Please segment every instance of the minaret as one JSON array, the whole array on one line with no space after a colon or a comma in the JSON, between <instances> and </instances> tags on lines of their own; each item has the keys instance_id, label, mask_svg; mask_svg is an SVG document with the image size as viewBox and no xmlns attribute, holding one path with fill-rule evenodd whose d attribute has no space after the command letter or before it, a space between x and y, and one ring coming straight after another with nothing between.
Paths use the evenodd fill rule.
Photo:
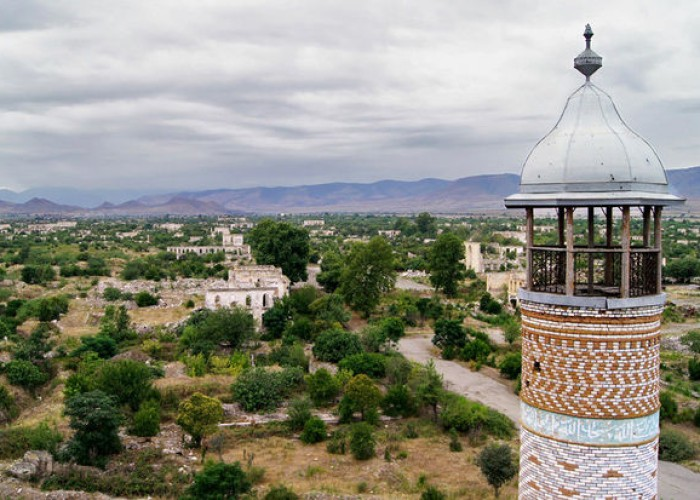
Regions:
<instances>
[{"instance_id":1,"label":"minaret","mask_svg":"<svg viewBox=\"0 0 700 500\"><path fill-rule=\"evenodd\" d=\"M602 64L602 58L590 48L593 32L587 24L585 32L586 48L575 60L575 66L587 79L570 97L555 128L537 144L526 159L521 176L520 191L504 200L507 207L526 209L528 281L519 293L522 315L522 349L521 438L519 496L523 499L564 498L657 498L657 455L659 428L659 349L661 316L666 298L661 285L661 208L684 201L669 193L665 169L652 147L624 123L609 96L589 81ZM547 235L536 231L535 213L558 220L557 230ZM632 225L632 215L642 220Z\"/></svg>"}]
</instances>

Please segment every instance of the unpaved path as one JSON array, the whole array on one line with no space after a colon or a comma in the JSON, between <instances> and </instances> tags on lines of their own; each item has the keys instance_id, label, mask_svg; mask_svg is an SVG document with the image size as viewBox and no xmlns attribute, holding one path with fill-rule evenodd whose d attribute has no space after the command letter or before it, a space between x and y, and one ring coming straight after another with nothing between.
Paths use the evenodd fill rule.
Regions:
<instances>
[{"instance_id":1,"label":"unpaved path","mask_svg":"<svg viewBox=\"0 0 700 500\"><path fill-rule=\"evenodd\" d=\"M400 352L409 360L424 363L430 359L434 360L437 370L442 374L449 389L504 413L516 423L520 421L520 399L506 387L480 373L471 371L457 363L436 358L432 353L432 344L429 334L402 338L398 347ZM659 461L659 492L661 500L695 500L700 498L700 475L676 464Z\"/></svg>"}]
</instances>

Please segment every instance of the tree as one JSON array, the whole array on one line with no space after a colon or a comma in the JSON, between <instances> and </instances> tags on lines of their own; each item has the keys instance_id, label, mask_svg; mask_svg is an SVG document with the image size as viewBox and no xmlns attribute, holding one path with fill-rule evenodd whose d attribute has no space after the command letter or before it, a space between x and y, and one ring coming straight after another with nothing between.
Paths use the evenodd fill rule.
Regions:
<instances>
[{"instance_id":1,"label":"tree","mask_svg":"<svg viewBox=\"0 0 700 500\"><path fill-rule=\"evenodd\" d=\"M157 401L148 400L142 403L138 410L134 415L132 424L129 430L130 434L140 437L149 437L156 436L160 431L160 407Z\"/></svg>"},{"instance_id":2,"label":"tree","mask_svg":"<svg viewBox=\"0 0 700 500\"><path fill-rule=\"evenodd\" d=\"M660 396L660 420L671 420L677 415L678 411L678 405L673 396L671 392L667 391L661 391Z\"/></svg>"},{"instance_id":3,"label":"tree","mask_svg":"<svg viewBox=\"0 0 700 500\"><path fill-rule=\"evenodd\" d=\"M373 430L371 426L364 422L354 424L351 430L350 441L350 450L356 460L367 460L375 456L376 452L375 449L376 441L373 435Z\"/></svg>"},{"instance_id":4,"label":"tree","mask_svg":"<svg viewBox=\"0 0 700 500\"><path fill-rule=\"evenodd\" d=\"M138 307L148 307L157 305L159 300L157 296L150 294L147 290L143 290L134 295L134 300Z\"/></svg>"},{"instance_id":5,"label":"tree","mask_svg":"<svg viewBox=\"0 0 700 500\"><path fill-rule=\"evenodd\" d=\"M99 335L110 337L119 343L128 340L136 338L136 333L131 328L131 322L126 307L123 305L116 307L113 305L108 305L105 309L105 313L101 320Z\"/></svg>"},{"instance_id":6,"label":"tree","mask_svg":"<svg viewBox=\"0 0 700 500\"><path fill-rule=\"evenodd\" d=\"M311 403L309 399L305 397L301 397L291 401L287 409L287 414L288 418L286 423L290 430L295 431L299 431L303 430L306 423L312 416L311 411Z\"/></svg>"},{"instance_id":7,"label":"tree","mask_svg":"<svg viewBox=\"0 0 700 500\"><path fill-rule=\"evenodd\" d=\"M276 301L273 307L264 312L262 316L262 321L266 331L266 338L273 339L277 339L281 337L291 318L291 312L286 300L283 300Z\"/></svg>"},{"instance_id":8,"label":"tree","mask_svg":"<svg viewBox=\"0 0 700 500\"><path fill-rule=\"evenodd\" d=\"M393 342L397 342L404 336L405 332L405 328L404 323L400 318L396 317L388 317L383 319L380 323L380 328L384 337L388 339Z\"/></svg>"},{"instance_id":9,"label":"tree","mask_svg":"<svg viewBox=\"0 0 700 500\"><path fill-rule=\"evenodd\" d=\"M372 238L367 244L361 243L355 243L347 257L346 265L342 273L340 291L349 305L367 317L375 310L383 294L393 289L396 278L393 251L385 238L378 236Z\"/></svg>"},{"instance_id":10,"label":"tree","mask_svg":"<svg viewBox=\"0 0 700 500\"><path fill-rule=\"evenodd\" d=\"M505 377L511 380L514 380L520 375L521 371L522 360L520 352L516 352L512 353L508 353L504 358L499 365L500 374Z\"/></svg>"},{"instance_id":11,"label":"tree","mask_svg":"<svg viewBox=\"0 0 700 500\"><path fill-rule=\"evenodd\" d=\"M700 275L700 260L692 256L687 256L672 260L665 266L664 275L674 278L682 282L688 283L693 278Z\"/></svg>"},{"instance_id":12,"label":"tree","mask_svg":"<svg viewBox=\"0 0 700 500\"><path fill-rule=\"evenodd\" d=\"M311 399L316 406L322 406L331 402L338 394L340 390L340 385L337 379L325 368L320 368L314 373L308 376L306 380L307 388Z\"/></svg>"},{"instance_id":13,"label":"tree","mask_svg":"<svg viewBox=\"0 0 700 500\"><path fill-rule=\"evenodd\" d=\"M369 412L375 412L382 398L381 392L368 376L361 374L353 377L345 386L344 404L354 412L359 411L364 421Z\"/></svg>"},{"instance_id":14,"label":"tree","mask_svg":"<svg viewBox=\"0 0 700 500\"><path fill-rule=\"evenodd\" d=\"M464 244L461 239L452 233L447 232L439 235L432 247L429 254L430 262L430 281L436 290L441 290L448 296L454 296L457 292L457 288L460 280L464 278L465 266L463 262L465 255Z\"/></svg>"},{"instance_id":15,"label":"tree","mask_svg":"<svg viewBox=\"0 0 700 500\"><path fill-rule=\"evenodd\" d=\"M700 380L700 360L696 358L692 358L688 360L688 365L689 379L692 381L696 381Z\"/></svg>"},{"instance_id":16,"label":"tree","mask_svg":"<svg viewBox=\"0 0 700 500\"><path fill-rule=\"evenodd\" d=\"M251 490L252 484L238 462L231 464L227 464L223 462L206 462L203 470L195 475L193 484L187 489L183 498L189 500L212 500L235 499L239 498L243 495Z\"/></svg>"},{"instance_id":17,"label":"tree","mask_svg":"<svg viewBox=\"0 0 700 500\"><path fill-rule=\"evenodd\" d=\"M262 367L257 367L248 370L238 377L231 387L233 398L246 411L270 411L275 409L281 402L288 395L303 382L303 370L297 367L293 368L287 368L281 372L269 371Z\"/></svg>"},{"instance_id":18,"label":"tree","mask_svg":"<svg viewBox=\"0 0 700 500\"><path fill-rule=\"evenodd\" d=\"M13 395L10 392L4 385L0 385L0 424L5 424L10 422L16 418L19 414L19 409L15 402Z\"/></svg>"},{"instance_id":19,"label":"tree","mask_svg":"<svg viewBox=\"0 0 700 500\"><path fill-rule=\"evenodd\" d=\"M692 352L696 354L700 354L700 330L692 330L680 338L682 344L686 345Z\"/></svg>"},{"instance_id":20,"label":"tree","mask_svg":"<svg viewBox=\"0 0 700 500\"><path fill-rule=\"evenodd\" d=\"M324 289L327 293L333 293L340 286L344 263L343 256L336 250L332 250L323 254L323 257L320 264L320 271L316 277L317 281Z\"/></svg>"},{"instance_id":21,"label":"tree","mask_svg":"<svg viewBox=\"0 0 700 500\"><path fill-rule=\"evenodd\" d=\"M301 441L306 444L312 444L324 441L327 437L327 430L325 422L315 415L306 421L302 434L300 436Z\"/></svg>"},{"instance_id":22,"label":"tree","mask_svg":"<svg viewBox=\"0 0 700 500\"><path fill-rule=\"evenodd\" d=\"M306 268L310 253L309 235L308 231L285 222L276 222L270 219L265 219L259 223L247 236L257 263L263 265L274 265L280 267L285 275L293 282L304 281L308 278Z\"/></svg>"},{"instance_id":23,"label":"tree","mask_svg":"<svg viewBox=\"0 0 700 500\"><path fill-rule=\"evenodd\" d=\"M113 357L118 353L118 349L117 342L112 338L105 335L99 334L95 336L84 336L80 338L81 346L74 350L72 354L74 356L81 356L87 353L92 352L101 358L106 359Z\"/></svg>"},{"instance_id":24,"label":"tree","mask_svg":"<svg viewBox=\"0 0 700 500\"><path fill-rule=\"evenodd\" d=\"M347 356L362 353L362 347L359 339L356 334L337 329L333 329L321 333L317 338L312 350L315 357L322 361L336 363Z\"/></svg>"},{"instance_id":25,"label":"tree","mask_svg":"<svg viewBox=\"0 0 700 500\"><path fill-rule=\"evenodd\" d=\"M420 236L427 237L434 237L437 233L437 223L436 218L427 212L422 212L416 217L415 222L417 232Z\"/></svg>"},{"instance_id":26,"label":"tree","mask_svg":"<svg viewBox=\"0 0 700 500\"><path fill-rule=\"evenodd\" d=\"M432 408L434 421L437 421L438 414L437 409L441 397L444 391L443 386L443 378L441 374L437 372L435 365L433 360L429 360L420 372L415 382L415 392L419 405L423 407L428 406Z\"/></svg>"},{"instance_id":27,"label":"tree","mask_svg":"<svg viewBox=\"0 0 700 500\"><path fill-rule=\"evenodd\" d=\"M255 322L253 316L245 309L241 307L223 308L212 311L202 311L191 316L180 339L180 345L194 354L211 354L221 344L225 344L235 350L240 348L245 342L253 337L255 333Z\"/></svg>"},{"instance_id":28,"label":"tree","mask_svg":"<svg viewBox=\"0 0 700 500\"><path fill-rule=\"evenodd\" d=\"M431 342L436 346L442 349L461 349L467 343L466 331L462 324L461 320L453 319L447 319L444 318L436 320L434 328L434 335Z\"/></svg>"},{"instance_id":29,"label":"tree","mask_svg":"<svg viewBox=\"0 0 700 500\"><path fill-rule=\"evenodd\" d=\"M18 359L8 362L5 366L5 370L8 382L13 385L22 387L33 393L36 389L44 384L48 381L49 376L35 365L29 361Z\"/></svg>"},{"instance_id":30,"label":"tree","mask_svg":"<svg viewBox=\"0 0 700 500\"><path fill-rule=\"evenodd\" d=\"M114 397L119 405L127 405L134 413L146 399L153 394L152 380L153 376L151 369L143 363L126 359L105 363L96 374L96 388Z\"/></svg>"},{"instance_id":31,"label":"tree","mask_svg":"<svg viewBox=\"0 0 700 500\"><path fill-rule=\"evenodd\" d=\"M659 438L659 459L672 462L679 462L693 458L696 452L694 446L684 434L679 431L671 429L662 429Z\"/></svg>"},{"instance_id":32,"label":"tree","mask_svg":"<svg viewBox=\"0 0 700 500\"><path fill-rule=\"evenodd\" d=\"M82 394L76 395L66 400L64 414L70 418L69 425L75 432L66 449L67 457L73 459L80 465L94 465L103 466L106 462L106 457L120 451L122 447L118 434L119 427L122 422L122 417L115 400L103 392L97 390Z\"/></svg>"},{"instance_id":33,"label":"tree","mask_svg":"<svg viewBox=\"0 0 700 500\"><path fill-rule=\"evenodd\" d=\"M514 477L518 469L513 456L512 449L507 444L501 444L491 443L484 448L477 458L477 464L490 485L494 488L494 493L497 499L499 496L499 489Z\"/></svg>"},{"instance_id":34,"label":"tree","mask_svg":"<svg viewBox=\"0 0 700 500\"><path fill-rule=\"evenodd\" d=\"M45 284L56 279L56 273L52 266L48 265L25 265L21 272L21 280L29 284Z\"/></svg>"},{"instance_id":35,"label":"tree","mask_svg":"<svg viewBox=\"0 0 700 500\"><path fill-rule=\"evenodd\" d=\"M218 399L209 397L197 392L179 405L176 423L182 427L184 431L191 435L195 447L201 446L202 439L216 430L216 426L223 418L223 408L221 403Z\"/></svg>"}]
</instances>

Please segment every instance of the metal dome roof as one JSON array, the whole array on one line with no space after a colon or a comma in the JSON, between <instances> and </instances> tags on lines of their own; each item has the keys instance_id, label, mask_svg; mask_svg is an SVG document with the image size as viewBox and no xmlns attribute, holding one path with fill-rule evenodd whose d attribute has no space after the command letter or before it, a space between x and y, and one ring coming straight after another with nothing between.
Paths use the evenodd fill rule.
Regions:
<instances>
[{"instance_id":1,"label":"metal dome roof","mask_svg":"<svg viewBox=\"0 0 700 500\"><path fill-rule=\"evenodd\" d=\"M651 145L627 126L620 116L610 96L590 82L590 76L602 66L602 58L590 49L590 38L594 35L587 24L585 35L587 48L575 60L575 67L586 76L586 82L570 96L558 122L550 132L537 143L526 159L521 174L520 193L506 198L507 207L530 206L588 205L655 204L665 205L683 200L668 193L668 181L661 161Z\"/></svg>"}]
</instances>

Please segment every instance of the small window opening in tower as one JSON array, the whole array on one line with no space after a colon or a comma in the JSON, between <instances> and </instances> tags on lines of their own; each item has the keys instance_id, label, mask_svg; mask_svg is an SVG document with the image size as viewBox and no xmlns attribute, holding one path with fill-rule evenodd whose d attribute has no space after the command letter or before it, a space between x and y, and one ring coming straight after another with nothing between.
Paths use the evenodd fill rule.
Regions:
<instances>
[{"instance_id":1,"label":"small window opening in tower","mask_svg":"<svg viewBox=\"0 0 700 500\"><path fill-rule=\"evenodd\" d=\"M541 365L539 361L535 361L534 364L534 369L536 372L540 372L541 370Z\"/></svg>"}]
</instances>

